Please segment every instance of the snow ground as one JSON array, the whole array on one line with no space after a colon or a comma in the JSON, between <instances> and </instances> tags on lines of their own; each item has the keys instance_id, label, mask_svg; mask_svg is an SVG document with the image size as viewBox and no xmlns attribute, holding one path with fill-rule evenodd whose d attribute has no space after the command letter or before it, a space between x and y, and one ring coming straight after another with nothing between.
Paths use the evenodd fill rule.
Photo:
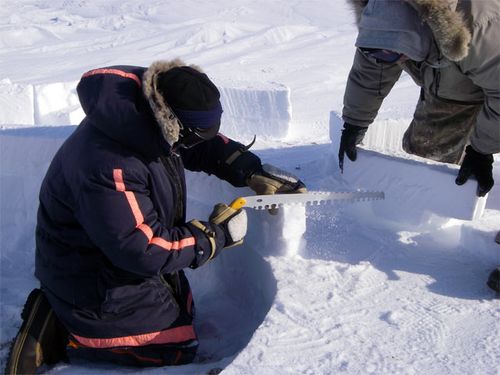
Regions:
<instances>
[{"instance_id":1,"label":"snow ground","mask_svg":"<svg viewBox=\"0 0 500 375\"><path fill-rule=\"evenodd\" d=\"M384 201L287 209L274 218L263 211L249 212L249 230L244 247L229 250L207 266L189 273L197 306L202 362L175 368L139 370L84 362L57 366L50 374L143 373L202 374L219 367L226 374L498 374L500 361L499 302L484 283L490 270L500 263L500 247L492 241L500 226L500 184L491 192L479 219L463 220L476 206L472 181L460 189L452 183L456 168L411 158L399 149L400 132L410 120L419 90L404 76L386 101L367 138L367 150L340 175L335 154L343 91L354 49L355 27L345 0L276 1L122 0L4 0L0 12L0 235L0 300L1 304L0 365L4 366L9 344L20 324L19 312L29 291L37 285L34 276L34 230L39 185L52 156L82 116L73 88L83 71L113 64L149 65L153 60L178 57L201 66L221 88L226 111L223 131L247 143L257 134L256 152L265 161L295 172L313 190L383 190L387 195ZM206 217L214 203L251 193L249 189L236 189L212 177L189 173L189 217ZM500 161L495 161L495 180L500 181Z\"/></svg>"}]
</instances>

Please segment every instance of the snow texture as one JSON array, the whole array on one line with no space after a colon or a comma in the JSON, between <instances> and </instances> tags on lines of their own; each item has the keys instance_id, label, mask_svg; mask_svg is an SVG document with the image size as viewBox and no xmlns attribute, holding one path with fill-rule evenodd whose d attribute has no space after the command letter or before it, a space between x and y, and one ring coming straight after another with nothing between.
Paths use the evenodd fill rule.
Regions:
<instances>
[{"instance_id":1,"label":"snow texture","mask_svg":"<svg viewBox=\"0 0 500 375\"><path fill-rule=\"evenodd\" d=\"M226 374L498 374L500 339L498 299L485 284L489 272L500 263L500 246L492 241L500 226L500 183L495 186L486 199L476 200L474 180L459 188L453 185L457 167L428 161L405 154L400 147L402 133L410 121L419 91L408 76L403 75L381 108L355 164L346 160L344 175L339 173L337 155L343 92L353 55L356 32L353 16L346 1L220 0L216 2L147 0L3 0L0 12L0 321L0 367L5 365L7 350L21 323L19 314L30 290L38 285L34 274L34 233L39 187L49 163L60 144L71 134L83 116L74 88L83 72L102 66L129 64L148 66L153 60L177 58L200 65L221 89L224 112L222 132L247 144L257 135L254 150L264 161L291 172L303 180L310 191L385 191L385 201L284 208L275 217L262 210L248 210L248 232L243 246L229 249L199 270L188 270L197 309L196 327L200 338L199 362L174 368L140 369L84 362L56 365L49 374L145 373L204 374L221 370ZM188 218L206 219L215 204L253 193L249 188L235 188L212 176L188 172ZM495 156L494 179L500 181L500 161Z\"/></svg>"}]
</instances>

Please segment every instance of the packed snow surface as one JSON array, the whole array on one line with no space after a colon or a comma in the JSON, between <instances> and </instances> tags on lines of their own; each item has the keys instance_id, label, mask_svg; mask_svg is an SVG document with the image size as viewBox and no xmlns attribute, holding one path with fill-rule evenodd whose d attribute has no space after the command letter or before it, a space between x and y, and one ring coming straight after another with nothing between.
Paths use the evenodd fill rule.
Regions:
<instances>
[{"instance_id":1,"label":"packed snow surface","mask_svg":"<svg viewBox=\"0 0 500 375\"><path fill-rule=\"evenodd\" d=\"M201 374L222 370L225 374L498 374L500 361L500 308L495 295L485 284L488 273L500 263L500 246L492 241L500 226L500 183L492 190L487 200L474 198L475 182L457 188L453 181L458 167L431 162L406 155L400 148L401 135L410 120L419 90L405 74L385 102L369 132L357 162L346 162L344 175L338 170L337 151L343 93L353 54L356 34L353 15L346 1L220 0L215 2L151 0L3 0L0 12L0 297L0 365L4 367L8 348L21 323L19 314L28 292L37 285L34 272L34 234L39 186L52 157L83 116L74 87L86 70L111 65L149 65L153 60L179 58L202 67L220 88L224 111L222 132L247 144L257 135L254 151L266 162L296 173L312 191L385 191L385 200L302 207L285 207L275 217L264 211L249 211L249 232L242 247L229 249L205 267L189 272L198 313L196 324L200 339L198 363L173 368L139 369L84 362L57 365L50 374L144 373ZM188 173L189 218L206 218L214 204L253 193L199 173ZM496 157L494 178L500 181L500 162Z\"/></svg>"}]
</instances>

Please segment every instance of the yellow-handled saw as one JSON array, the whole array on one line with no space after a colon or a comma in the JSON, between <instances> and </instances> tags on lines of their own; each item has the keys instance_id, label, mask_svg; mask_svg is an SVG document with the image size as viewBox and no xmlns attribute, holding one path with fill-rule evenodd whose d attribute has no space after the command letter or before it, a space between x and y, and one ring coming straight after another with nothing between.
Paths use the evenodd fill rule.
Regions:
<instances>
[{"instance_id":1,"label":"yellow-handled saw","mask_svg":"<svg viewBox=\"0 0 500 375\"><path fill-rule=\"evenodd\" d=\"M303 205L307 206L320 205L338 202L353 203L351 202L362 201L381 200L385 199L384 192L357 191L335 192L317 192L311 192L295 194L285 194L263 195L246 196L237 198L231 202L230 207L237 210L245 207L260 210L275 208L291 205Z\"/></svg>"}]
</instances>

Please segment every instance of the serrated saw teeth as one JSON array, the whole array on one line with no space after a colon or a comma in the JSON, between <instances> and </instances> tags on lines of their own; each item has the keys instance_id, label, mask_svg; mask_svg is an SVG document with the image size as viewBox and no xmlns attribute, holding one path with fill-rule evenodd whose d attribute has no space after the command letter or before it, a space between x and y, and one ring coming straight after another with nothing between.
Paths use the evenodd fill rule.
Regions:
<instances>
[{"instance_id":1,"label":"serrated saw teeth","mask_svg":"<svg viewBox=\"0 0 500 375\"><path fill-rule=\"evenodd\" d=\"M336 202L346 203L363 202L374 200L382 200L386 198L384 192L372 192L356 191L348 192L310 192L299 194L260 195L254 196L240 197L234 200L231 204L231 208L238 209L244 206L260 210L268 209L274 209L285 206L292 205L315 206L322 206Z\"/></svg>"}]
</instances>

